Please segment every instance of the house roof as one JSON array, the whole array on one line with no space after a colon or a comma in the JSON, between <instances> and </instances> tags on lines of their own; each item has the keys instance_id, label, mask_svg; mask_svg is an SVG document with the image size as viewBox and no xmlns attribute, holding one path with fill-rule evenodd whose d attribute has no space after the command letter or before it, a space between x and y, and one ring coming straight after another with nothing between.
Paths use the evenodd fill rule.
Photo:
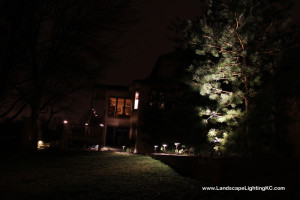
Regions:
<instances>
[{"instance_id":1,"label":"house roof","mask_svg":"<svg viewBox=\"0 0 300 200\"><path fill-rule=\"evenodd\" d=\"M178 81L178 79L182 77L182 74L185 70L191 63L192 61L193 55L190 51L184 50L178 50L176 51L159 56L159 57L149 77L145 79L159 81L171 81L173 80Z\"/></svg>"},{"instance_id":2,"label":"house roof","mask_svg":"<svg viewBox=\"0 0 300 200\"><path fill-rule=\"evenodd\" d=\"M93 88L98 89L110 90L121 91L128 91L128 86L120 85L109 85L103 84L99 84L97 85Z\"/></svg>"}]
</instances>

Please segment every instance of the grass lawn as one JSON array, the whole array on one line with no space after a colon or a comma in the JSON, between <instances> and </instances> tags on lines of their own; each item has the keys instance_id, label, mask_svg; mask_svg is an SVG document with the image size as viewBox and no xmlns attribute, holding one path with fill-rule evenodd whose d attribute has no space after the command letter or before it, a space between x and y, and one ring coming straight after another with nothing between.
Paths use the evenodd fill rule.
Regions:
<instances>
[{"instance_id":1,"label":"grass lawn","mask_svg":"<svg viewBox=\"0 0 300 200\"><path fill-rule=\"evenodd\" d=\"M142 199L214 199L233 199L228 191L208 192L202 191L202 186L208 186L208 184L199 180L195 180L188 177L184 177L180 175L168 166L147 156L117 153L95 152L87 152L79 151L77 152L39 152L32 154L23 154L7 156L1 156L2 163L0 169L0 199L60 199L133 199L137 200ZM239 192L235 192L235 198L237 194L242 194Z\"/></svg>"},{"instance_id":2,"label":"grass lawn","mask_svg":"<svg viewBox=\"0 0 300 200\"><path fill-rule=\"evenodd\" d=\"M168 166L147 156L99 152L38 152L34 154L25 154L2 158L2 162L0 174L0 190L1 194L0 199L154 199L160 197L170 197L173 199L185 199L185 197L199 197L202 190L198 188L201 184L201 182L185 177L180 176Z\"/></svg>"}]
</instances>

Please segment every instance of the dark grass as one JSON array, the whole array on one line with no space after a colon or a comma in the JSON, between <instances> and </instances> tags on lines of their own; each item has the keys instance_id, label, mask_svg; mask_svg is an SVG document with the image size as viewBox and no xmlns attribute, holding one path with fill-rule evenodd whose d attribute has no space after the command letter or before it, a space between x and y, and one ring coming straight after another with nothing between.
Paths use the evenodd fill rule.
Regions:
<instances>
[{"instance_id":1,"label":"dark grass","mask_svg":"<svg viewBox=\"0 0 300 200\"><path fill-rule=\"evenodd\" d=\"M77 152L39 152L27 154L9 155L2 155L0 173L0 199L87 199L174 199L240 199L241 194L248 196L249 192L227 192L215 191L207 192L202 190L201 186L208 186L209 184L202 181L186 177L180 175L171 168L159 161L147 156L127 154L98 152L87 152L79 151Z\"/></svg>"}]
</instances>

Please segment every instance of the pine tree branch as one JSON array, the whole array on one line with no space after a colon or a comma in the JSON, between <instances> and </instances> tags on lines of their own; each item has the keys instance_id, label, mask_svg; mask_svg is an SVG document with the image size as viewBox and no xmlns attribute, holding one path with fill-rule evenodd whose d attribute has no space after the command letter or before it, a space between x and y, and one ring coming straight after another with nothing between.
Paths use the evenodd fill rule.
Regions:
<instances>
[{"instance_id":1,"label":"pine tree branch","mask_svg":"<svg viewBox=\"0 0 300 200\"><path fill-rule=\"evenodd\" d=\"M227 50L219 46L213 45L199 45L202 47L209 47L219 49L221 50L218 50L218 53L226 52L233 53L242 57L244 56L239 53L235 51L231 50ZM198 45L198 43L194 41L190 41L191 42L187 42L189 43L187 44Z\"/></svg>"},{"instance_id":2,"label":"pine tree branch","mask_svg":"<svg viewBox=\"0 0 300 200\"><path fill-rule=\"evenodd\" d=\"M226 42L222 42L225 44L232 47L234 46Z\"/></svg>"},{"instance_id":3,"label":"pine tree branch","mask_svg":"<svg viewBox=\"0 0 300 200\"><path fill-rule=\"evenodd\" d=\"M233 53L242 57L243 57L243 55L235 51L231 50L227 50L221 49L221 50L217 52L219 53L226 52Z\"/></svg>"},{"instance_id":4,"label":"pine tree branch","mask_svg":"<svg viewBox=\"0 0 300 200\"><path fill-rule=\"evenodd\" d=\"M237 19L237 14L235 13L236 26L235 30L237 30L239 27L239 21Z\"/></svg>"},{"instance_id":5,"label":"pine tree branch","mask_svg":"<svg viewBox=\"0 0 300 200\"><path fill-rule=\"evenodd\" d=\"M242 41L239 36L238 32L237 32L239 25L238 18L237 20L237 15L235 12L235 17L237 25L236 28L235 33L241 45L243 50L245 49Z\"/></svg>"},{"instance_id":6,"label":"pine tree branch","mask_svg":"<svg viewBox=\"0 0 300 200\"><path fill-rule=\"evenodd\" d=\"M271 28L272 24L272 21L269 26L267 28L264 33L265 33Z\"/></svg>"}]
</instances>

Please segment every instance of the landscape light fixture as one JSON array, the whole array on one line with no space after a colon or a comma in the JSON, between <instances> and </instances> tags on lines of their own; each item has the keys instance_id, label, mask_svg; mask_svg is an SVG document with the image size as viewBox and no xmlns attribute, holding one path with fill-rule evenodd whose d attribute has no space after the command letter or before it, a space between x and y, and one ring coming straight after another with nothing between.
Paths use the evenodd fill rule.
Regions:
<instances>
[{"instance_id":1,"label":"landscape light fixture","mask_svg":"<svg viewBox=\"0 0 300 200\"><path fill-rule=\"evenodd\" d=\"M38 149L42 149L44 145L44 142L41 140L38 141L38 146L37 147Z\"/></svg>"},{"instance_id":2,"label":"landscape light fixture","mask_svg":"<svg viewBox=\"0 0 300 200\"><path fill-rule=\"evenodd\" d=\"M179 147L180 143L175 143L176 149L177 151L178 149L178 145Z\"/></svg>"},{"instance_id":3,"label":"landscape light fixture","mask_svg":"<svg viewBox=\"0 0 300 200\"><path fill-rule=\"evenodd\" d=\"M104 124L101 123L99 126L102 127L104 127Z\"/></svg>"},{"instance_id":4,"label":"landscape light fixture","mask_svg":"<svg viewBox=\"0 0 300 200\"><path fill-rule=\"evenodd\" d=\"M155 153L156 153L158 146L156 144L154 147Z\"/></svg>"},{"instance_id":5,"label":"landscape light fixture","mask_svg":"<svg viewBox=\"0 0 300 200\"><path fill-rule=\"evenodd\" d=\"M125 151L125 146L122 146L123 150L124 153Z\"/></svg>"},{"instance_id":6,"label":"landscape light fixture","mask_svg":"<svg viewBox=\"0 0 300 200\"><path fill-rule=\"evenodd\" d=\"M64 124L68 124L68 121L66 120L63 121Z\"/></svg>"},{"instance_id":7,"label":"landscape light fixture","mask_svg":"<svg viewBox=\"0 0 300 200\"><path fill-rule=\"evenodd\" d=\"M167 145L165 144L162 145L165 152Z\"/></svg>"}]
</instances>

